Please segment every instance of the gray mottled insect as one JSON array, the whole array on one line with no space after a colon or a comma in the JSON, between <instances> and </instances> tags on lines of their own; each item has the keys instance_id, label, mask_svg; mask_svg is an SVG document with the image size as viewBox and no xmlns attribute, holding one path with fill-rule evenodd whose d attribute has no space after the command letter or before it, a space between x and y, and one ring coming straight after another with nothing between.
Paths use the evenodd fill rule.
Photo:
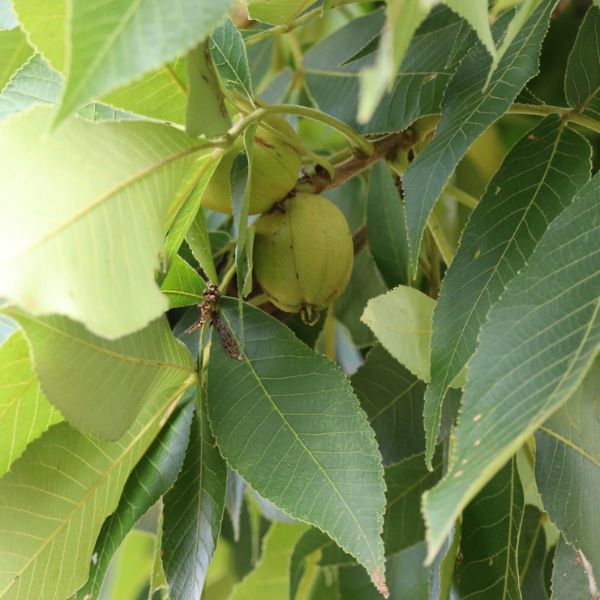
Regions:
<instances>
[{"instance_id":1,"label":"gray mottled insect","mask_svg":"<svg viewBox=\"0 0 600 600\"><path fill-rule=\"evenodd\" d=\"M231 331L225 321L220 317L217 306L219 300L221 295L216 285L210 282L207 288L203 294L203 302L198 305L200 312L200 319L186 331L191 332L202 327L206 324L209 324L215 328L219 336L220 343L228 356L237 360L242 360L242 356L238 345Z\"/></svg>"}]
</instances>

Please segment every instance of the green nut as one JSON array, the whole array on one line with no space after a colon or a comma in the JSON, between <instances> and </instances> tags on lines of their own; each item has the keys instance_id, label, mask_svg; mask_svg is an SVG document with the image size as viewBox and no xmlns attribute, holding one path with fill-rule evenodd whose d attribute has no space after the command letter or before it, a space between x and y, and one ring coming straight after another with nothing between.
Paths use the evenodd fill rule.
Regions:
<instances>
[{"instance_id":1,"label":"green nut","mask_svg":"<svg viewBox=\"0 0 600 600\"><path fill-rule=\"evenodd\" d=\"M250 186L249 214L256 214L266 212L278 201L283 199L295 186L301 166L301 156L295 144L297 137L293 129L286 120L281 117L274 115L265 120L266 126L258 126L254 140L252 163L252 175ZM220 212L232 214L232 201L230 177L235 158L243 149L243 141L239 137L232 149L224 156L203 193L202 206Z\"/></svg>"},{"instance_id":2,"label":"green nut","mask_svg":"<svg viewBox=\"0 0 600 600\"><path fill-rule=\"evenodd\" d=\"M271 212L260 217L255 223L256 232L254 246L254 273L265 294L274 305L284 311L294 313L300 312L306 321L311 322L316 320L320 311L341 295L350 280L353 263L353 240L344 214L333 203L321 196L302 193L290 198Z\"/></svg>"}]
</instances>

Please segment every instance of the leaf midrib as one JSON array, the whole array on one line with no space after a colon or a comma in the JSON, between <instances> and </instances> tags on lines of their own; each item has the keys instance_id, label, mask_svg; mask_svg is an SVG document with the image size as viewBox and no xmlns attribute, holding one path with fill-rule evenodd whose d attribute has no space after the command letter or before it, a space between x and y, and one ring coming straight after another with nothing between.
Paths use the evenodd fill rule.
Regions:
<instances>
[{"instance_id":1,"label":"leaf midrib","mask_svg":"<svg viewBox=\"0 0 600 600\"><path fill-rule=\"evenodd\" d=\"M321 464L292 427L287 419L276 404L273 398L266 388L243 348L241 353L252 374L268 400L285 425L308 455L310 457L329 483L354 521L364 540L370 552L374 565L378 565L379 561L362 526L347 503L346 500ZM226 321L231 331L235 331L226 315L222 312L222 316ZM340 542L340 547L343 547Z\"/></svg>"},{"instance_id":2,"label":"leaf midrib","mask_svg":"<svg viewBox=\"0 0 600 600\"><path fill-rule=\"evenodd\" d=\"M18 314L21 318L29 320L41 327L46 329L75 343L83 346L101 354L104 354L114 359L139 365L170 369L180 370L187 373L194 373L194 368L180 364L139 357L135 357L110 350L86 341L61 329L55 327L28 314L23 313L13 308L9 312L14 314Z\"/></svg>"}]
</instances>

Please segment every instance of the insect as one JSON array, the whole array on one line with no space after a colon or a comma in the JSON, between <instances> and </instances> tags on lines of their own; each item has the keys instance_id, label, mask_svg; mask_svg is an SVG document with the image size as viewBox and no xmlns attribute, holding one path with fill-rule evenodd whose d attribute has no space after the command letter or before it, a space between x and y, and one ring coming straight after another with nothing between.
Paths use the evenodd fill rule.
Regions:
<instances>
[{"instance_id":1,"label":"insect","mask_svg":"<svg viewBox=\"0 0 600 600\"><path fill-rule=\"evenodd\" d=\"M231 331L225 321L220 317L217 306L219 300L221 295L217 286L210 282L203 294L203 301L197 306L200 310L200 317L199 321L193 324L187 331L189 333L201 328L206 324L212 325L216 330L219 336L220 342L227 355L237 360L242 360L242 356L238 345Z\"/></svg>"}]
</instances>

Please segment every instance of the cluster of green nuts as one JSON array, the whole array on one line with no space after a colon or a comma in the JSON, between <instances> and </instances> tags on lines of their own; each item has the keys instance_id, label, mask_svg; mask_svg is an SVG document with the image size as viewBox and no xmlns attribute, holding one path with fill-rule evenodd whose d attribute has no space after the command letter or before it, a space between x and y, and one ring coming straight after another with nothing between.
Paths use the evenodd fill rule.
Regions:
<instances>
[{"instance_id":1,"label":"cluster of green nuts","mask_svg":"<svg viewBox=\"0 0 600 600\"><path fill-rule=\"evenodd\" d=\"M341 211L330 201L319 195L293 192L302 165L297 135L287 121L281 117L274 115L269 117L257 128L254 141L249 197L249 214L262 214L255 222L255 237L253 259L255 276L264 293L273 304L283 311L300 314L308 322L313 322L318 316L319 312L341 295L349 281L353 264L353 241L347 222ZM236 155L243 149L239 139L219 164L203 195L202 203L206 208L225 213L232 213L231 171Z\"/></svg>"}]
</instances>

